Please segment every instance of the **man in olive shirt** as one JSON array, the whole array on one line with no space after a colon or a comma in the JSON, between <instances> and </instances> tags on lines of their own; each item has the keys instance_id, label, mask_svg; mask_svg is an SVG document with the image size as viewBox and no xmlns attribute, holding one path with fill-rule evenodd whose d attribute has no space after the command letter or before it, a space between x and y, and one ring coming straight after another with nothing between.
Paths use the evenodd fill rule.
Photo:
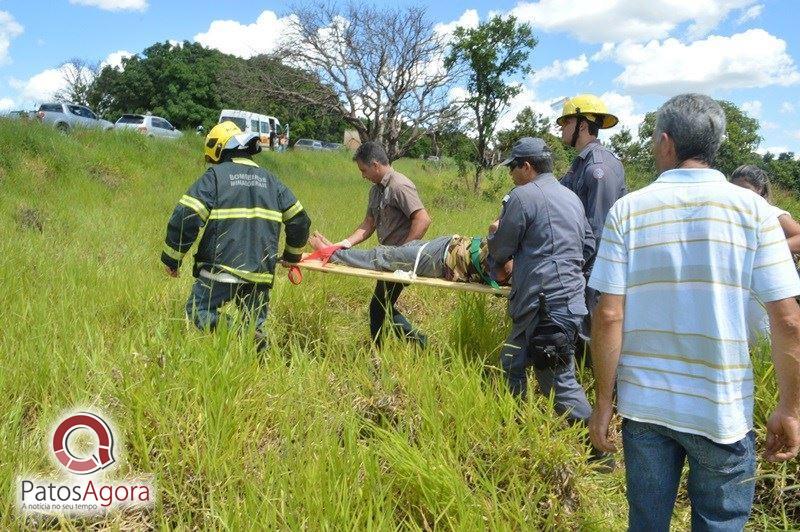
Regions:
<instances>
[{"instance_id":1,"label":"man in olive shirt","mask_svg":"<svg viewBox=\"0 0 800 532\"><path fill-rule=\"evenodd\" d=\"M382 144L375 142L366 142L360 146L353 157L363 177L374 184L370 189L366 216L358 228L348 237L337 244L348 248L367 240L376 230L379 244L397 246L423 237L432 221L420 199L415 186L407 177L392 168ZM375 344L380 345L385 321L389 318L393 332L424 347L427 340L425 336L410 324L406 318L393 307L405 285L399 283L378 281L370 305L370 334Z\"/></svg>"}]
</instances>

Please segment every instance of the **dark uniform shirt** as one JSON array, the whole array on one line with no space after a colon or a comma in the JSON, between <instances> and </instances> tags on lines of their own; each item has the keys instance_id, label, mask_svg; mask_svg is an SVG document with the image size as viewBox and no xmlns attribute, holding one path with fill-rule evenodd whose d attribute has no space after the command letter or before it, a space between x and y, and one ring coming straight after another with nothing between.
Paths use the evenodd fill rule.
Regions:
<instances>
[{"instance_id":1,"label":"dark uniform shirt","mask_svg":"<svg viewBox=\"0 0 800 532\"><path fill-rule=\"evenodd\" d=\"M612 205L627 192L622 164L615 154L605 147L599 141L595 140L587 145L574 160L570 169L561 180L561 184L573 191L578 197L582 203L596 240L600 240L607 215Z\"/></svg>"},{"instance_id":2,"label":"dark uniform shirt","mask_svg":"<svg viewBox=\"0 0 800 532\"><path fill-rule=\"evenodd\" d=\"M228 274L246 282L272 284L277 257L280 228L284 227L286 235L283 258L290 262L298 262L309 234L310 220L300 203L288 188L272 174L248 159L236 159L213 165L191 186L175 208L168 224L166 237L161 259L164 264L176 270L205 225L205 229L198 245L193 272L196 277L202 268L213 274Z\"/></svg>"},{"instance_id":3,"label":"dark uniform shirt","mask_svg":"<svg viewBox=\"0 0 800 532\"><path fill-rule=\"evenodd\" d=\"M383 178L380 183L374 184L370 190L367 211L367 215L374 219L379 243L385 245L401 245L406 242L411 226L411 215L424 207L414 184L404 175L392 169Z\"/></svg>"},{"instance_id":4,"label":"dark uniform shirt","mask_svg":"<svg viewBox=\"0 0 800 532\"><path fill-rule=\"evenodd\" d=\"M561 185L552 174L542 174L532 182L513 189L503 207L497 231L488 236L489 253L494 267L498 267L510 259L514 260L508 310L516 330L531 332L534 327L539 303L539 293L544 292L553 320L561 326L577 326L587 312L584 297L585 281L583 271L584 262L595 252L594 239L580 200L574 193Z\"/></svg>"}]
</instances>

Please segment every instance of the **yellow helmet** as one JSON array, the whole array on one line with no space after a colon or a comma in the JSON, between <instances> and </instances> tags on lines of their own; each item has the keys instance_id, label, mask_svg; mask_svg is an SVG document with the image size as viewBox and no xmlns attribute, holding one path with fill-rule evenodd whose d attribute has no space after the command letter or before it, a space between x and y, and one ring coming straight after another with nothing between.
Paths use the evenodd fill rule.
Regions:
<instances>
[{"instance_id":1,"label":"yellow helmet","mask_svg":"<svg viewBox=\"0 0 800 532\"><path fill-rule=\"evenodd\" d=\"M574 116L583 116L588 120L596 124L602 129L614 127L618 123L618 119L615 115L608 113L606 106L597 96L590 94L581 94L569 99L564 102L562 114L556 121L559 126L563 126L565 119Z\"/></svg>"},{"instance_id":2,"label":"yellow helmet","mask_svg":"<svg viewBox=\"0 0 800 532\"><path fill-rule=\"evenodd\" d=\"M225 121L218 124L211 129L205 139L204 153L207 161L213 163L219 163L222 157L222 152L226 150L240 150L245 151L247 155L252 155L258 153L261 149L259 145L259 135L254 133L244 133L233 121Z\"/></svg>"}]
</instances>

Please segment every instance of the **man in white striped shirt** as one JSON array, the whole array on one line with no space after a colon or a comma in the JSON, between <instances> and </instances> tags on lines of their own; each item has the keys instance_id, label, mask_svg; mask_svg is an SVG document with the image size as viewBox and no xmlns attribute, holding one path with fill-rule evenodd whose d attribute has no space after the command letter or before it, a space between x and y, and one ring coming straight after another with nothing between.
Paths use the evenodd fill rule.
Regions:
<instances>
[{"instance_id":1,"label":"man in white striped shirt","mask_svg":"<svg viewBox=\"0 0 800 532\"><path fill-rule=\"evenodd\" d=\"M710 168L726 127L722 107L705 95L687 94L674 97L659 108L652 145L660 176L653 184L618 200L609 212L589 285L603 294L593 316L592 345L598 399L590 424L590 436L598 450L616 450L608 435L615 378L618 392L617 409L622 418L630 530L668 530L683 465L689 461L688 491L692 507L692 530L742 530L749 516L754 490L753 376L747 341L746 309L752 291L766 306L773 330L772 351L780 395L779 403L767 424L766 458L775 462L796 457L800 443L800 310L793 297L800 293L800 284L785 239L772 208L762 198L727 182L721 173Z\"/></svg>"}]
</instances>

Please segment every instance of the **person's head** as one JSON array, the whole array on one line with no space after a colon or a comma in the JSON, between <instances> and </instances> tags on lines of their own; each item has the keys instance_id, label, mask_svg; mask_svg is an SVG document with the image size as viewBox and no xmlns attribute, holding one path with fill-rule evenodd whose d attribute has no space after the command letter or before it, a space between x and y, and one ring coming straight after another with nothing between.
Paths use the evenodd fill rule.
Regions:
<instances>
[{"instance_id":1,"label":"person's head","mask_svg":"<svg viewBox=\"0 0 800 532\"><path fill-rule=\"evenodd\" d=\"M771 198L771 191L770 182L767 173L759 167L752 165L742 165L735 169L732 174L730 179L731 183L741 187L749 189L769 201Z\"/></svg>"},{"instance_id":2,"label":"person's head","mask_svg":"<svg viewBox=\"0 0 800 532\"><path fill-rule=\"evenodd\" d=\"M582 147L597 138L600 129L613 128L618 122L618 118L609 112L601 99L591 94L582 94L568 99L564 103L562 113L556 122L561 128L561 137L563 142L573 147Z\"/></svg>"},{"instance_id":3,"label":"person's head","mask_svg":"<svg viewBox=\"0 0 800 532\"><path fill-rule=\"evenodd\" d=\"M508 158L501 163L508 167L512 180L516 186L527 184L542 174L552 173L553 169L552 153L542 138L530 137L523 137L514 145Z\"/></svg>"},{"instance_id":4,"label":"person's head","mask_svg":"<svg viewBox=\"0 0 800 532\"><path fill-rule=\"evenodd\" d=\"M359 170L364 178L374 183L379 183L390 169L389 159L383 146L379 142L369 141L360 145L353 156L353 160L357 165Z\"/></svg>"},{"instance_id":5,"label":"person's head","mask_svg":"<svg viewBox=\"0 0 800 532\"><path fill-rule=\"evenodd\" d=\"M204 152L206 161L213 164L217 164L229 160L234 157L248 157L260 152L259 135L255 133L243 133L237 125L230 121L225 121L218 124L211 129L205 139Z\"/></svg>"},{"instance_id":6,"label":"person's head","mask_svg":"<svg viewBox=\"0 0 800 532\"><path fill-rule=\"evenodd\" d=\"M689 161L701 167L710 167L721 145L726 127L726 119L722 107L709 96L693 93L677 95L668 101L657 111L653 142L653 150L657 167L660 172L680 167Z\"/></svg>"}]
</instances>

